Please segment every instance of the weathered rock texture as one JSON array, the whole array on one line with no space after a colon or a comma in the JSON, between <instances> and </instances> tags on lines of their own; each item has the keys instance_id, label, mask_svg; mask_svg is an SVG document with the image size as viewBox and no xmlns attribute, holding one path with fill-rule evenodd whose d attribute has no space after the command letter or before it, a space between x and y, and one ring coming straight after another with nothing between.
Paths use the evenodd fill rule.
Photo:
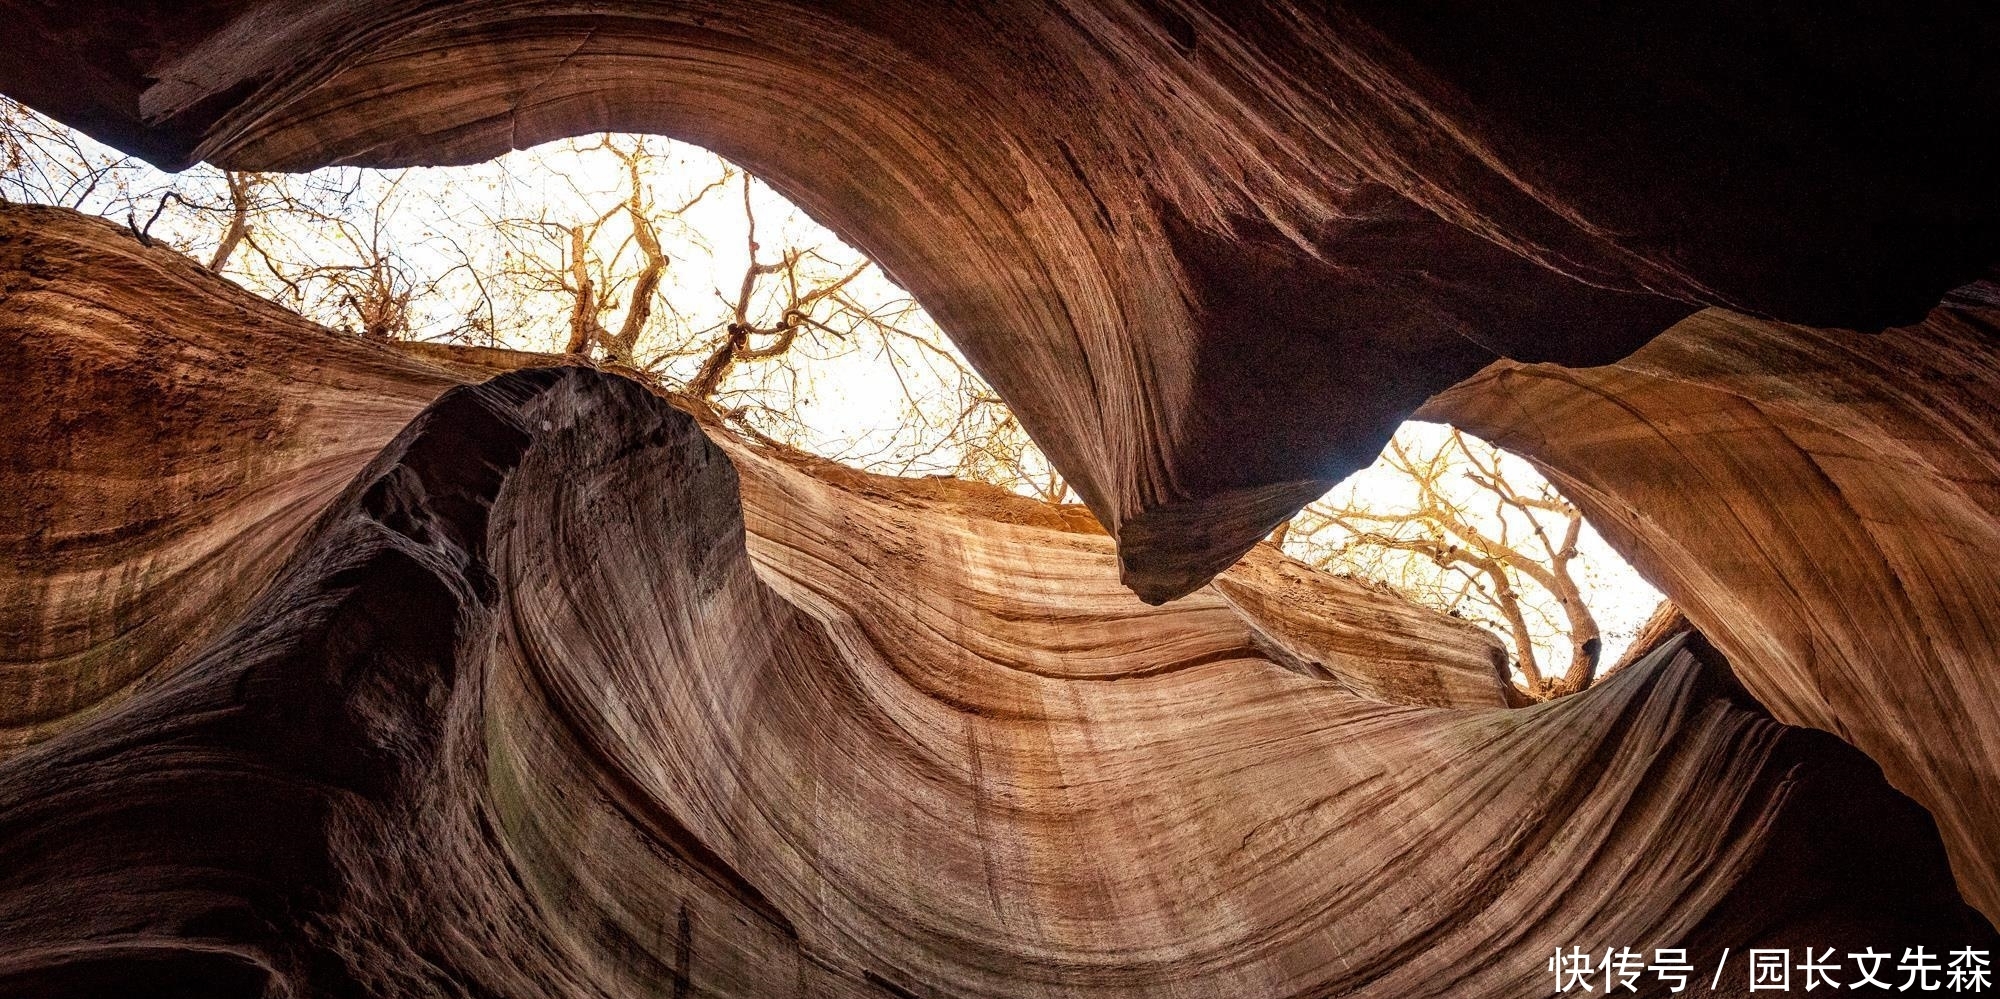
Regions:
<instances>
[{"instance_id":1,"label":"weathered rock texture","mask_svg":"<svg viewBox=\"0 0 2000 999\"><path fill-rule=\"evenodd\" d=\"M0 995L977 996L1519 996L1548 990L1543 961L1556 946L1685 946L1712 963L1722 947L2000 946L2000 937L1958 898L1933 824L1862 755L1830 736L1772 722L1699 638L1679 637L1584 695L1526 710L1502 709L1493 639L1367 587L1302 572L1268 549L1170 607L1148 607L1117 584L1111 540L1068 513L976 486L873 477L715 437L638 384L583 368L529 367L492 377L494 354L431 362L310 327L108 224L49 209L0 209L0 343L15 380L0 415L12 428L0 489L21 500L2 533L8 682L31 708L9 718L0 789Z\"/></svg>"},{"instance_id":2,"label":"weathered rock texture","mask_svg":"<svg viewBox=\"0 0 2000 999\"><path fill-rule=\"evenodd\" d=\"M1940 823L1965 895L1988 913L2000 912L2000 613L2000 290L1983 283L1966 289L1921 323L1872 336L1779 325L1711 309L1683 322L1625 362L1584 371L1503 363L1443 395L1425 410L1532 459L1589 514L1590 520L1727 655L1745 686L1781 720L1834 732L1876 758L1894 783L1931 809Z\"/></svg>"},{"instance_id":3,"label":"weathered rock texture","mask_svg":"<svg viewBox=\"0 0 2000 999\"><path fill-rule=\"evenodd\" d=\"M5 0L0 90L166 166L205 160L244 169L463 162L595 128L655 131L693 140L742 162L849 237L916 293L1018 414L1116 539L1128 583L1152 601L1193 591L1330 482L1367 463L1407 411L1498 357L1585 365L1615 360L1700 306L1864 330L1917 319L1947 291L2000 260L2000 154L1980 139L2000 132L2000 20L1984 2L1747 5L1716 0L1611 14L1566 7L1358 0L1332 5L1125 0L1012 0L953 6L918 0L525 3L243 0L75 5Z\"/></svg>"},{"instance_id":4,"label":"weathered rock texture","mask_svg":"<svg viewBox=\"0 0 2000 999\"><path fill-rule=\"evenodd\" d=\"M1960 896L2000 913L2000 582L1995 310L1983 290L1924 315L2000 257L2000 22L1985 5L1679 5L1618 16L1473 4L914 3L118 2L85 6L0 0L0 90L157 162L256 168L458 162L593 128L653 130L704 143L771 179L915 290L1075 484L1110 538L1064 513L953 485L891 483L704 436L693 420L625 380L494 356L412 357L321 332L107 226L41 210L0 213L0 345L8 442L0 477L0 993L212 994L1231 996L1535 994L1552 947L1993 945ZM1368 460L1402 415L1468 376L1429 409L1538 459L1714 642L1677 638L1586 695L1522 712L1501 709L1491 641L1375 592L1309 575L1265 550L1208 583L1324 484Z\"/></svg>"}]
</instances>

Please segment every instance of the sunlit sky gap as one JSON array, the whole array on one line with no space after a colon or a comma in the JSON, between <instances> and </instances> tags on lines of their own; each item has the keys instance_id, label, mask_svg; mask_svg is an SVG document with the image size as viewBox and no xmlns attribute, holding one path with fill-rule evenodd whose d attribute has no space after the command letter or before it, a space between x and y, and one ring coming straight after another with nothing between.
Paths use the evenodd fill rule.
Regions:
<instances>
[{"instance_id":1,"label":"sunlit sky gap","mask_svg":"<svg viewBox=\"0 0 2000 999\"><path fill-rule=\"evenodd\" d=\"M718 339L750 258L748 219L753 215L764 259L789 246L803 250L801 271L831 281L866 263L862 255L769 188L705 149L656 137L616 135L553 142L472 166L383 170L337 167L271 181L312 212L309 222L260 231L259 247L233 253L224 276L330 326L355 328L338 287L280 275L272 260L340 260L374 244L394 247L409 286L409 338L557 353L569 335L570 294L544 277L566 268L565 243L554 223L604 218L589 238L590 249L612 275L638 255L631 223L618 210L630 189L626 163L616 153L644 150L644 186L670 257L654 310L637 360L668 384L685 384ZM768 436L858 468L898 475L961 474L1003 482L1024 493L1072 499L996 398L910 296L872 265L853 277L848 289L876 318L875 335L842 334L837 323L799 341L791 364L738 364L716 399L720 406L744 399L741 422ZM35 119L86 159L118 163L93 185L49 163L10 161L5 197L62 204L124 221L129 213L142 225L158 211L149 233L201 261L213 253L228 218L212 208L229 202L225 175L205 165L170 176L42 119ZM1578 541L1581 587L1604 632L1603 663L1612 664L1662 598L1587 525ZM1349 478L1329 495L1385 511L1411 508L1416 500L1413 482L1379 462ZM979 419L971 438L1010 438L1011 470L935 442L949 423ZM1409 446L1434 449L1450 429L1412 421L1398 435ZM1504 457L1513 480L1539 486L1542 480L1524 460ZM621 286L602 324L615 330L631 306ZM1397 582L1393 560L1351 571ZM1289 540L1286 550L1303 557L1330 538ZM1561 669L1567 649L1537 644L1544 660ZM210 211L160 201L168 189ZM1554 610L1544 602L1534 610L1552 623Z\"/></svg>"}]
</instances>

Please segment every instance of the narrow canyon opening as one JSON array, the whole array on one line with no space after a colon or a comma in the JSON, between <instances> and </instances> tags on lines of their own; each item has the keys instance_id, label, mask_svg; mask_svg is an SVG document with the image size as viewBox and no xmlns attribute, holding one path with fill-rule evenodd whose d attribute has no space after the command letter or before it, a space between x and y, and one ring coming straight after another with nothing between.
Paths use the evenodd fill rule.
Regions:
<instances>
[{"instance_id":1,"label":"narrow canyon opening","mask_svg":"<svg viewBox=\"0 0 2000 999\"><path fill-rule=\"evenodd\" d=\"M619 371L707 409L733 431L875 474L963 478L1060 505L1077 499L1009 410L918 302L865 256L743 169L699 147L655 136L607 133L550 142L473 165L391 170L336 166L298 175L223 171L204 165L169 175L2 97L0 139L5 148L0 197L75 209L116 221L279 305L351 336L542 355ZM1661 607L1661 598L1530 464L1453 427L1406 421L1378 457L1274 530L1268 541L1314 568L1380 583L1414 601L1489 629L1507 646L1509 680L1524 703L1577 692L1601 676Z\"/></svg>"},{"instance_id":2,"label":"narrow canyon opening","mask_svg":"<svg viewBox=\"0 0 2000 999\"><path fill-rule=\"evenodd\" d=\"M852 999L1514 996L1611 989L1741 995L1825 971L1849 990L1981 991L2000 935L2000 328L2000 153L1962 139L2000 130L2000 21L1974 3L1800 12L1717 3L1614 15L1545 9L1163 2L521 4L110 3L92 12L1 0L0 115L80 157L139 158L64 178L3 149L13 184L0 211L0 751L0 996L838 996ZM1613 549L1671 604L1601 613Z\"/></svg>"}]
</instances>

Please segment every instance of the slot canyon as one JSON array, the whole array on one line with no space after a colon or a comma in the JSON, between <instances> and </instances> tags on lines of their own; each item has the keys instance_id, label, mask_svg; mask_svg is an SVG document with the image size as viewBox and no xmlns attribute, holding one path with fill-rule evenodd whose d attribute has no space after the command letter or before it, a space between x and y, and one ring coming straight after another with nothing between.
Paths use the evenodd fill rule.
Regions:
<instances>
[{"instance_id":1,"label":"slot canyon","mask_svg":"<svg viewBox=\"0 0 2000 999\"><path fill-rule=\"evenodd\" d=\"M0 996L1064 998L1546 997L1559 950L1685 948L1702 995L1748 995L1740 963L1710 984L1723 952L2000 949L2000 144L2000 14L1980 4L1682 4L1618 14L1586 7L1158 0L523 2L0 0L0 93L157 166L273 171L472 163L548 140L613 129L687 139L743 165L842 234L920 299L1084 502L1055 506L976 482L872 475L734 431L700 406L570 356L370 339L319 327L118 223L53 206L0 205ZM1309 569L1262 539L1374 455L1408 417L1457 425L1532 461L1682 613L1585 692L1523 707L1492 634L1364 583Z\"/></svg>"}]
</instances>

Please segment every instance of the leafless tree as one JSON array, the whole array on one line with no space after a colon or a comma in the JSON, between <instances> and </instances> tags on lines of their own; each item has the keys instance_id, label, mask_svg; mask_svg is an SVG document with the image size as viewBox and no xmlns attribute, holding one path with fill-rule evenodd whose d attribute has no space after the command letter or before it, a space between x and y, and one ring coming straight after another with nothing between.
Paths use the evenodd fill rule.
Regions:
<instances>
[{"instance_id":1,"label":"leafless tree","mask_svg":"<svg viewBox=\"0 0 2000 999\"><path fill-rule=\"evenodd\" d=\"M76 133L6 97L0 95L0 200L47 204L108 215L121 214L133 208L131 183L144 172L143 164L85 140Z\"/></svg>"},{"instance_id":2,"label":"leafless tree","mask_svg":"<svg viewBox=\"0 0 2000 999\"><path fill-rule=\"evenodd\" d=\"M341 167L300 175L225 172L202 166L171 177L94 143L14 103L0 102L0 197L69 206L124 221L141 241L174 247L230 279L329 326L373 337L442 340L565 352L697 399L747 433L814 449L865 468L902 474L947 473L990 481L1054 501L1072 497L1013 416L907 295L885 280L869 261L786 209L749 176L715 157L691 156L647 136L590 136L461 171L368 171ZM894 407L894 426L832 438L815 424L815 399L844 398L837 406ZM717 251L691 216L718 221L721 192L740 193L742 242ZM837 383L860 364L892 395Z\"/></svg>"},{"instance_id":3,"label":"leafless tree","mask_svg":"<svg viewBox=\"0 0 2000 999\"><path fill-rule=\"evenodd\" d=\"M775 261L761 261L750 183L746 176L743 183L748 261L721 340L707 356L687 386L688 394L706 400L714 396L731 368L738 362L781 358L791 350L803 329L818 329L841 337L843 333L814 318L814 310L830 300L837 309L856 309L856 305L840 293L871 265L865 259L825 284L801 286L800 263L817 252L810 249L786 247ZM774 276L782 294L775 321L764 326L752 314L753 302L762 280ZM770 337L769 343L755 343L758 337Z\"/></svg>"},{"instance_id":4,"label":"leafless tree","mask_svg":"<svg viewBox=\"0 0 2000 999\"><path fill-rule=\"evenodd\" d=\"M1501 452L1453 428L1436 448L1417 448L1395 438L1382 458L1390 470L1408 480L1415 502L1390 509L1347 490L1311 505L1273 540L1324 568L1381 579L1425 603L1454 614L1488 621L1508 640L1524 694L1543 701L1586 689L1597 678L1603 633L1584 597L1578 574L1578 542L1585 523L1581 512L1545 481L1527 489L1516 486ZM1537 647L1552 639L1567 645L1567 663L1557 673Z\"/></svg>"},{"instance_id":5,"label":"leafless tree","mask_svg":"<svg viewBox=\"0 0 2000 999\"><path fill-rule=\"evenodd\" d=\"M232 171L225 174L229 195L229 221L207 265L211 271L222 272L237 248L248 234L250 226L250 214L253 207L255 176L245 173Z\"/></svg>"}]
</instances>

